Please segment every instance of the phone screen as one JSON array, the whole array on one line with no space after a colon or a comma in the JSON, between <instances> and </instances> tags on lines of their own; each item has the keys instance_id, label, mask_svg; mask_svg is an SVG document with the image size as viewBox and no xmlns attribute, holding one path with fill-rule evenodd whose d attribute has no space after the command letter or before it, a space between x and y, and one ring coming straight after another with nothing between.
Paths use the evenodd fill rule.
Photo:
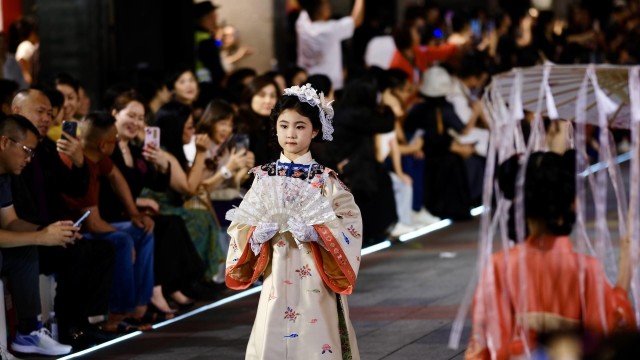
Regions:
<instances>
[{"instance_id":1,"label":"phone screen","mask_svg":"<svg viewBox=\"0 0 640 360\"><path fill-rule=\"evenodd\" d=\"M233 140L233 146L235 147L236 151L239 151L243 149L248 149L249 147L249 138L247 134L235 134Z\"/></svg>"},{"instance_id":2,"label":"phone screen","mask_svg":"<svg viewBox=\"0 0 640 360\"><path fill-rule=\"evenodd\" d=\"M77 135L77 127L78 123L74 121L63 121L62 126L62 131L74 137L78 136Z\"/></svg>"},{"instance_id":3,"label":"phone screen","mask_svg":"<svg viewBox=\"0 0 640 360\"><path fill-rule=\"evenodd\" d=\"M150 126L145 128L145 138L144 145L146 146L150 144L154 144L156 148L160 148L160 127Z\"/></svg>"},{"instance_id":4,"label":"phone screen","mask_svg":"<svg viewBox=\"0 0 640 360\"><path fill-rule=\"evenodd\" d=\"M91 212L92 211L88 210L72 225L75 227L79 227L82 223L89 215Z\"/></svg>"}]
</instances>

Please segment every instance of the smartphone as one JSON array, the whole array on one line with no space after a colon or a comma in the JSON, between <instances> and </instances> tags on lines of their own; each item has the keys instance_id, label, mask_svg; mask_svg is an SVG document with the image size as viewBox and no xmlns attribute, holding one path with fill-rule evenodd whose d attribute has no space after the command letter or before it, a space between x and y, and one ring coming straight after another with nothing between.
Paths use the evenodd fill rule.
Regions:
<instances>
[{"instance_id":1,"label":"smartphone","mask_svg":"<svg viewBox=\"0 0 640 360\"><path fill-rule=\"evenodd\" d=\"M160 147L160 128L158 127L153 126L149 126L144 128L145 134L144 145L145 147L150 144L154 144L157 149L161 148Z\"/></svg>"},{"instance_id":2,"label":"smartphone","mask_svg":"<svg viewBox=\"0 0 640 360\"><path fill-rule=\"evenodd\" d=\"M77 135L77 131L78 123L75 121L63 121L62 124L62 131L74 137L78 136Z\"/></svg>"},{"instance_id":3,"label":"smartphone","mask_svg":"<svg viewBox=\"0 0 640 360\"><path fill-rule=\"evenodd\" d=\"M88 210L72 225L75 227L80 227L80 226L85 219L90 215L91 212L92 211Z\"/></svg>"},{"instance_id":4,"label":"smartphone","mask_svg":"<svg viewBox=\"0 0 640 360\"><path fill-rule=\"evenodd\" d=\"M233 137L233 144L231 144L235 147L236 151L239 151L245 149L249 150L249 136L246 134L235 134Z\"/></svg>"}]
</instances>

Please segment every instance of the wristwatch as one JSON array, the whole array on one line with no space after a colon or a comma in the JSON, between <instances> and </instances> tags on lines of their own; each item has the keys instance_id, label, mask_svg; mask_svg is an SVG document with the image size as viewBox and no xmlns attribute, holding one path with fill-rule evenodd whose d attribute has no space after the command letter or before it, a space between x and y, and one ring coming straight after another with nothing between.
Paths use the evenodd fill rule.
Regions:
<instances>
[{"instance_id":1,"label":"wristwatch","mask_svg":"<svg viewBox=\"0 0 640 360\"><path fill-rule=\"evenodd\" d=\"M232 173L231 172L226 166L222 166L221 168L220 166L220 172L223 178L225 179L229 179L232 177Z\"/></svg>"}]
</instances>

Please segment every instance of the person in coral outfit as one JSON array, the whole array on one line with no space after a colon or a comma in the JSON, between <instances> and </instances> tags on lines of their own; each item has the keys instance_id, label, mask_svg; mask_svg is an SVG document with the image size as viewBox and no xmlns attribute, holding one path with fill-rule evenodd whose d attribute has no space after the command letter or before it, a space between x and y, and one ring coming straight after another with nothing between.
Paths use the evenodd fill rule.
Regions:
<instances>
[{"instance_id":1,"label":"person in coral outfit","mask_svg":"<svg viewBox=\"0 0 640 360\"><path fill-rule=\"evenodd\" d=\"M533 152L527 161L524 188L524 207L528 235L525 242L493 255L481 278L474 298L473 315L473 328L465 359L499 359L528 358L536 345L536 339L539 334L560 331L584 330L591 333L604 335L617 330L636 328L634 314L627 295L631 274L628 238L621 240L620 263L618 278L615 286L610 285L599 259L575 252L569 237L575 221L575 153L572 149L562 155L551 152ZM499 184L507 198L513 198L518 159L514 156L500 166Z\"/></svg>"}]
</instances>

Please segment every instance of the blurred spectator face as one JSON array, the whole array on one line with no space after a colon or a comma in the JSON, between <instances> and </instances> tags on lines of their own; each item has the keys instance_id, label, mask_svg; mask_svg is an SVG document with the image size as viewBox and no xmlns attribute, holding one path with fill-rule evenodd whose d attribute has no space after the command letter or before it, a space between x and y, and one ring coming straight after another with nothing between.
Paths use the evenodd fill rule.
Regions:
<instances>
[{"instance_id":1,"label":"blurred spectator face","mask_svg":"<svg viewBox=\"0 0 640 360\"><path fill-rule=\"evenodd\" d=\"M171 91L166 87L168 86L164 85L156 92L156 97L160 100L161 104L165 104L169 102L171 99Z\"/></svg>"},{"instance_id":2,"label":"blurred spectator face","mask_svg":"<svg viewBox=\"0 0 640 360\"><path fill-rule=\"evenodd\" d=\"M120 138L128 140L133 139L144 126L144 115L145 117L144 107L139 101L130 101L123 109L117 112L114 109L113 114L116 120L116 124L117 132Z\"/></svg>"},{"instance_id":3,"label":"blurred spectator face","mask_svg":"<svg viewBox=\"0 0 640 360\"><path fill-rule=\"evenodd\" d=\"M78 95L74 88L66 84L56 84L56 89L61 92L64 96L63 113L63 119L68 120L72 119L77 110L78 106Z\"/></svg>"},{"instance_id":4,"label":"blurred spectator face","mask_svg":"<svg viewBox=\"0 0 640 360\"><path fill-rule=\"evenodd\" d=\"M15 139L5 136L0 137L0 161L2 161L3 169L10 174L19 175L32 158L32 156L38 143L36 135L29 131L27 131L23 139Z\"/></svg>"},{"instance_id":5,"label":"blurred spectator face","mask_svg":"<svg viewBox=\"0 0 640 360\"><path fill-rule=\"evenodd\" d=\"M180 102L185 104L190 105L195 101L198 95L198 85L194 75L191 71L186 71L179 76L174 85L174 92L176 100Z\"/></svg>"},{"instance_id":6,"label":"blurred spectator face","mask_svg":"<svg viewBox=\"0 0 640 360\"><path fill-rule=\"evenodd\" d=\"M329 20L331 17L331 10L332 12L330 0L320 0L320 4L317 11L318 19L323 21L325 20Z\"/></svg>"},{"instance_id":7,"label":"blurred spectator face","mask_svg":"<svg viewBox=\"0 0 640 360\"><path fill-rule=\"evenodd\" d=\"M18 114L23 116L33 123L38 129L40 136L42 137L46 136L48 130L51 125L52 119L52 108L49 100L47 96L41 92L33 90L29 92L29 96L22 104L19 108L14 109L14 113Z\"/></svg>"},{"instance_id":8,"label":"blurred spectator face","mask_svg":"<svg viewBox=\"0 0 640 360\"><path fill-rule=\"evenodd\" d=\"M251 109L259 115L264 116L269 116L272 110L276 103L277 99L276 93L277 89L272 85L268 85L258 91L252 98L251 101Z\"/></svg>"},{"instance_id":9,"label":"blurred spectator face","mask_svg":"<svg viewBox=\"0 0 640 360\"><path fill-rule=\"evenodd\" d=\"M183 130L182 139L183 144L187 144L191 142L191 140L195 134L195 128L193 122L193 115L192 117L191 114L185 123Z\"/></svg>"},{"instance_id":10,"label":"blurred spectator face","mask_svg":"<svg viewBox=\"0 0 640 360\"><path fill-rule=\"evenodd\" d=\"M407 79L402 87L399 87L392 90L392 93L400 99L403 104L407 102L407 101L411 96L415 90L413 84Z\"/></svg>"},{"instance_id":11,"label":"blurred spectator face","mask_svg":"<svg viewBox=\"0 0 640 360\"><path fill-rule=\"evenodd\" d=\"M224 143L228 139L231 134L233 130L233 119L230 115L230 117L220 120L214 123L210 136L213 141L218 145Z\"/></svg>"},{"instance_id":12,"label":"blurred spectator face","mask_svg":"<svg viewBox=\"0 0 640 360\"><path fill-rule=\"evenodd\" d=\"M293 76L290 86L302 86L308 77L306 72L304 71L300 71Z\"/></svg>"},{"instance_id":13,"label":"blurred spectator face","mask_svg":"<svg viewBox=\"0 0 640 360\"><path fill-rule=\"evenodd\" d=\"M225 49L229 49L235 46L237 41L236 32L236 28L230 25L228 25L223 28L222 33L222 48Z\"/></svg>"},{"instance_id":14,"label":"blurred spectator face","mask_svg":"<svg viewBox=\"0 0 640 360\"><path fill-rule=\"evenodd\" d=\"M117 128L114 126L112 126L107 133L105 133L99 143L99 149L104 157L108 157L112 155L115 149L115 145L118 141L118 137Z\"/></svg>"},{"instance_id":15,"label":"blurred spectator face","mask_svg":"<svg viewBox=\"0 0 640 360\"><path fill-rule=\"evenodd\" d=\"M90 99L87 95L85 90L83 86L79 88L78 97L78 107L76 111L76 116L80 118L84 117L85 116L89 113L90 107Z\"/></svg>"}]
</instances>

